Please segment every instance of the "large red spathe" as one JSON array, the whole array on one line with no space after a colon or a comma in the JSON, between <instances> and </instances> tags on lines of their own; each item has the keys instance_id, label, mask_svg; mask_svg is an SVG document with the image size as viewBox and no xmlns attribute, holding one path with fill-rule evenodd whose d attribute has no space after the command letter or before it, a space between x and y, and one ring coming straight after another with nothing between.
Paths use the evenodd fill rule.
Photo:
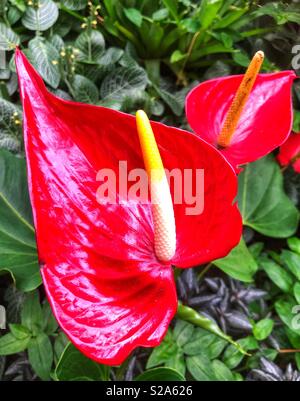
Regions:
<instances>
[{"instance_id":1,"label":"large red spathe","mask_svg":"<svg viewBox=\"0 0 300 401\"><path fill-rule=\"evenodd\" d=\"M155 258L153 240L153 225L150 204L137 203L130 200L122 204L102 205L96 201L96 192L99 184L96 180L97 172L103 168L110 168L118 172L118 160L127 160L129 169L144 168L134 117L129 115L101 107L65 101L56 97L47 91L42 80L22 53L17 50L16 61L24 112L24 131L28 170L29 187L36 231L39 258L42 268L42 275L47 294L58 322L74 344L85 354L97 361L112 365L120 364L136 346L155 346L160 343L177 308L177 299L171 263L179 267L186 267L203 263L225 256L239 241L241 233L241 218L234 200L238 188L234 171L217 150L190 133L157 123L152 124L165 167L169 169L205 168L205 211L199 216L186 216L185 211L186 204L174 206L177 230L177 251L170 264L162 264Z\"/></svg>"},{"instance_id":2,"label":"large red spathe","mask_svg":"<svg viewBox=\"0 0 300 401\"><path fill-rule=\"evenodd\" d=\"M258 75L229 146L221 151L226 158L236 170L241 165L251 162L267 154L280 145L287 139L291 129L293 114L291 92L292 81L296 78L294 71L284 71L276 73ZM200 84L189 93L186 100L186 113L188 121L193 131L210 144L217 147L217 139L221 131L222 125L233 98L242 80L243 75L238 75L213 79Z\"/></svg>"}]
</instances>

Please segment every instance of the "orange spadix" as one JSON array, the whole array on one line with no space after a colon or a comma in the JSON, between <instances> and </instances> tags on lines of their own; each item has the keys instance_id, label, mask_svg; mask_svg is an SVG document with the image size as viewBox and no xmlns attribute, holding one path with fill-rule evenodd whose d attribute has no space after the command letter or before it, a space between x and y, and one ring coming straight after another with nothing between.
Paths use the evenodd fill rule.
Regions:
<instances>
[{"instance_id":1,"label":"orange spadix","mask_svg":"<svg viewBox=\"0 0 300 401\"><path fill-rule=\"evenodd\" d=\"M235 131L239 121L241 115L244 108L249 97L257 76L259 72L264 59L264 54L262 51L258 51L254 56L251 61L244 76L240 85L235 95L227 113L220 133L217 140L219 147L224 148L229 146L233 135Z\"/></svg>"},{"instance_id":2,"label":"orange spadix","mask_svg":"<svg viewBox=\"0 0 300 401\"><path fill-rule=\"evenodd\" d=\"M168 181L165 172L161 157L149 119L144 111L138 110L136 114L137 129L141 146L145 166L149 180L154 228L154 248L157 258L162 261L170 261L174 255L176 250L176 231L173 204Z\"/></svg>"}]
</instances>

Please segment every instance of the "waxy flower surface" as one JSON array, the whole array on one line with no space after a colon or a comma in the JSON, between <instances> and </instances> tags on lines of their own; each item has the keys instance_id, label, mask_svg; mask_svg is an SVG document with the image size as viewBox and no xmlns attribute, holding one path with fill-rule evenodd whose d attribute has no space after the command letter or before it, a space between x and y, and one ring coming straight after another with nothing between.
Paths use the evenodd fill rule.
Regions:
<instances>
[{"instance_id":1,"label":"waxy flower surface","mask_svg":"<svg viewBox=\"0 0 300 401\"><path fill-rule=\"evenodd\" d=\"M177 309L177 297L171 264L182 268L200 264L225 256L239 241L242 227L241 218L234 200L237 190L237 181L233 169L216 149L191 133L154 122L150 124L142 111L133 116L105 108L62 100L48 92L42 80L22 53L16 50L16 62L24 113L24 133L29 185L42 277L51 306L60 325L71 340L83 353L97 361L112 365L120 364L137 346L155 346L160 343ZM115 173L117 184L121 181L118 161L127 161L128 170L157 168L157 177L151 181L151 190L158 198L158 210L150 201L140 202L130 198L122 199L118 189L116 195L118 202L105 204L96 200L99 183L96 177L103 167ZM162 163L167 170L204 169L204 210L199 215L187 215L186 204L173 204L174 188L162 198L160 188L166 189L161 169Z\"/></svg>"},{"instance_id":2,"label":"waxy flower surface","mask_svg":"<svg viewBox=\"0 0 300 401\"><path fill-rule=\"evenodd\" d=\"M206 141L219 149L237 171L239 166L251 162L267 154L283 143L287 138L291 130L292 120L292 110L291 87L296 77L294 71L287 71L265 74L258 74L263 58L263 52L257 52L249 66L245 75L228 76L210 80L202 83L193 89L188 95L186 101L186 113L188 121L193 131Z\"/></svg>"},{"instance_id":3,"label":"waxy flower surface","mask_svg":"<svg viewBox=\"0 0 300 401\"><path fill-rule=\"evenodd\" d=\"M284 144L280 147L279 152L277 156L277 160L278 160L281 166L287 166L290 164L292 165L295 172L300 173L300 133L291 133L291 134Z\"/></svg>"}]
</instances>

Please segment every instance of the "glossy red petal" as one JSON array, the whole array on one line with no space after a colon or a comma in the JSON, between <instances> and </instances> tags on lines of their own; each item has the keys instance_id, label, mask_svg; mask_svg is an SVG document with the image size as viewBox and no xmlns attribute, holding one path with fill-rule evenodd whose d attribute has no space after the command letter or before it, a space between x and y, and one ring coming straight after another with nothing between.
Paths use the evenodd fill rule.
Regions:
<instances>
[{"instance_id":1,"label":"glossy red petal","mask_svg":"<svg viewBox=\"0 0 300 401\"><path fill-rule=\"evenodd\" d=\"M191 182L183 179L184 185L182 192L182 203L176 203L175 198L179 194L171 179L171 191L173 196L176 227L177 244L176 253L172 263L178 267L189 267L201 264L226 256L234 246L239 243L242 230L242 222L240 214L234 200L237 194L237 178L232 168L214 147L185 131L178 130L156 123L152 123L157 140L160 146L160 150L165 167L170 171L179 170L183 178L189 171L193 171ZM196 193L196 177L195 170L203 170L204 178L204 186L198 185ZM203 209L200 214L191 214L197 212L203 205ZM192 188L192 198L188 197ZM197 193L197 202L193 198Z\"/></svg>"},{"instance_id":2,"label":"glossy red petal","mask_svg":"<svg viewBox=\"0 0 300 401\"><path fill-rule=\"evenodd\" d=\"M221 152L234 167L253 161L267 154L284 142L290 133L292 121L292 110L291 87L296 76L293 71L282 71L284 72L258 75L256 82L245 107L230 146ZM224 119L243 76L240 75L214 79L200 84L189 93L186 100L186 113L189 123L194 131L202 138L217 147L217 138L220 132Z\"/></svg>"},{"instance_id":3,"label":"glossy red petal","mask_svg":"<svg viewBox=\"0 0 300 401\"><path fill-rule=\"evenodd\" d=\"M144 167L134 117L110 109L60 100L46 90L42 81L22 54L18 53L16 57L24 110L24 126L30 190L37 236L39 255L43 268L42 272L47 292L55 314L62 327L75 344L89 356L99 361L112 364L120 363L137 345L152 346L159 343L176 309L176 294L170 266L159 263L155 257L153 247L153 227L150 205L124 200L122 205L101 205L96 202L96 172L102 168L110 168L118 174L118 162L125 159L128 163L128 170ZM235 174L230 166L216 149L190 133L156 123L152 123L164 164L167 169L205 169L205 193L203 213L195 216L186 214L187 203L175 205L175 216L177 228L177 252L172 262L182 267L191 266L224 256L238 243L241 233L241 218L234 202L237 182Z\"/></svg>"},{"instance_id":4,"label":"glossy red petal","mask_svg":"<svg viewBox=\"0 0 300 401\"><path fill-rule=\"evenodd\" d=\"M298 159L297 161L293 163L293 168L295 172L300 173L300 160Z\"/></svg>"},{"instance_id":5,"label":"glossy red petal","mask_svg":"<svg viewBox=\"0 0 300 401\"><path fill-rule=\"evenodd\" d=\"M162 266L153 255L153 226L149 204L126 202L122 205L99 205L96 200L96 192L99 184L96 180L97 171L102 167L117 169L118 160L129 160L129 166L143 166L139 148L136 138L134 119L130 118L129 123L126 115L106 109L73 103L66 103L47 92L42 81L22 54L18 51L16 58L24 111L24 130L30 191L37 237L39 258L47 294L58 322L75 345L89 357L107 364L120 364L136 346L155 346L161 341L177 308L177 298L171 265Z\"/></svg>"},{"instance_id":6,"label":"glossy red petal","mask_svg":"<svg viewBox=\"0 0 300 401\"><path fill-rule=\"evenodd\" d=\"M277 159L279 162L281 166L286 166L290 164L292 164L294 169L296 172L300 172L300 133L291 133L291 134L284 144L280 147L279 154L277 155Z\"/></svg>"}]
</instances>

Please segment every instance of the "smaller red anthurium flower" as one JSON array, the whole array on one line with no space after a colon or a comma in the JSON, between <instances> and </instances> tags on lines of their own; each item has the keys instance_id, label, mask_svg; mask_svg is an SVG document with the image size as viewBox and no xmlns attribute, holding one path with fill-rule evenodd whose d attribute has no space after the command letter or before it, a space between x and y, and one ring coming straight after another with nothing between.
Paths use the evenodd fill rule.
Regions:
<instances>
[{"instance_id":1,"label":"smaller red anthurium flower","mask_svg":"<svg viewBox=\"0 0 300 401\"><path fill-rule=\"evenodd\" d=\"M24 114L24 133L29 185L42 276L48 298L58 322L73 343L87 356L99 362L117 366L138 346L152 347L160 343L177 309L177 300L172 265L183 268L204 263L225 256L239 242L242 228L241 217L234 201L237 190L237 178L232 168L219 151L191 133L148 120L144 112L139 111L136 117L107 108L62 100L48 92L41 78L21 52L16 50L16 63ZM182 176L188 171L196 173L201 168L205 174L200 196L204 195L204 204L199 213L187 213L187 207L191 209L190 199L174 202L179 193L167 182L165 169L170 172L175 171ZM150 199L139 200L123 191L125 162L129 173L125 177L136 184L136 173L143 171L149 179ZM116 185L107 189L117 202L103 202L98 190L110 179ZM188 185L196 184L194 175Z\"/></svg>"},{"instance_id":2,"label":"smaller red anthurium flower","mask_svg":"<svg viewBox=\"0 0 300 401\"><path fill-rule=\"evenodd\" d=\"M292 122L292 111L291 86L296 76L293 70L267 74L258 74L264 58L263 52L259 51L254 56L245 74L214 79L202 83L193 89L188 95L186 101L186 113L188 121L193 131L206 141L219 149L235 169L239 171L238 166L251 162L267 154L283 143L290 133Z\"/></svg>"},{"instance_id":3,"label":"smaller red anthurium flower","mask_svg":"<svg viewBox=\"0 0 300 401\"><path fill-rule=\"evenodd\" d=\"M292 165L295 172L300 173L300 133L291 133L291 134L284 144L280 147L279 152L278 156L277 154L277 159L281 166L287 166L290 164Z\"/></svg>"}]
</instances>

